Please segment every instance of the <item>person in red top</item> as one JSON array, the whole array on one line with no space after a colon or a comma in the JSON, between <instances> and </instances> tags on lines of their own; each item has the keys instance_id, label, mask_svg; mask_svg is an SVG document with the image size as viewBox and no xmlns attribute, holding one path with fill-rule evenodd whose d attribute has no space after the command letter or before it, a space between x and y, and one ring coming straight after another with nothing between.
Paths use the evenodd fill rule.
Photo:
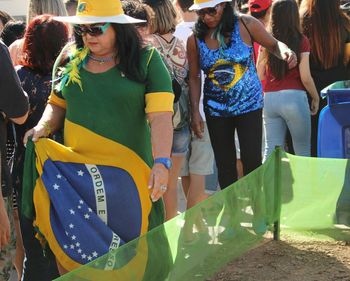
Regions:
<instances>
[{"instance_id":1,"label":"person in red top","mask_svg":"<svg viewBox=\"0 0 350 281\"><path fill-rule=\"evenodd\" d=\"M319 105L319 97L313 80L310 73L309 60L310 44L307 38L302 35L299 19L298 6L294 0L276 0L272 6L270 27L270 31L274 37L288 45L298 56L298 66L292 69L288 69L288 65L275 59L263 49L259 56L257 66L260 79L267 80L264 89L264 109L263 113L265 136L266 140L264 160L270 155L276 146L283 146L287 128L288 128L291 134L294 148L296 155L310 156L311 117L310 116L310 110L312 115L317 113ZM311 111L309 107L306 91L311 95Z\"/></svg>"},{"instance_id":2,"label":"person in red top","mask_svg":"<svg viewBox=\"0 0 350 281\"><path fill-rule=\"evenodd\" d=\"M248 5L250 14L261 22L265 28L268 26L270 17L271 11L272 0L249 0ZM254 56L255 62L256 62L260 45L256 42L253 43L254 51Z\"/></svg>"}]
</instances>

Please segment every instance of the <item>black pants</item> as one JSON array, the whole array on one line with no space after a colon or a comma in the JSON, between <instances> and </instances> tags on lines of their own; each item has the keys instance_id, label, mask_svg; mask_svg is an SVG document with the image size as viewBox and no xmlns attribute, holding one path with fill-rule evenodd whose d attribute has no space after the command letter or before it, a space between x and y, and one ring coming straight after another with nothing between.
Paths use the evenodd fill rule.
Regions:
<instances>
[{"instance_id":1,"label":"black pants","mask_svg":"<svg viewBox=\"0 0 350 281\"><path fill-rule=\"evenodd\" d=\"M262 159L262 109L233 117L226 118L222 117L216 117L206 116L206 120L218 170L219 183L222 189L237 181L236 156L236 151L234 135L236 128L240 145L240 151L244 175L249 173L261 165Z\"/></svg>"}]
</instances>

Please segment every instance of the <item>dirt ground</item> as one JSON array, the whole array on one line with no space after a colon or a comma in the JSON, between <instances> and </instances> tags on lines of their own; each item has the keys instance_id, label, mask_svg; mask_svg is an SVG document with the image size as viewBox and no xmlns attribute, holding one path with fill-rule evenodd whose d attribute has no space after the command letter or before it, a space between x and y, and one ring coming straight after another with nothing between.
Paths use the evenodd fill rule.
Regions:
<instances>
[{"instance_id":1,"label":"dirt ground","mask_svg":"<svg viewBox=\"0 0 350 281\"><path fill-rule=\"evenodd\" d=\"M221 272L217 273L215 277L206 281L306 281L350 281L350 247L349 243L343 242L321 241L302 241L287 239L286 238L281 241L274 241L268 240L258 247L252 250L245 255L228 264Z\"/></svg>"}]
</instances>

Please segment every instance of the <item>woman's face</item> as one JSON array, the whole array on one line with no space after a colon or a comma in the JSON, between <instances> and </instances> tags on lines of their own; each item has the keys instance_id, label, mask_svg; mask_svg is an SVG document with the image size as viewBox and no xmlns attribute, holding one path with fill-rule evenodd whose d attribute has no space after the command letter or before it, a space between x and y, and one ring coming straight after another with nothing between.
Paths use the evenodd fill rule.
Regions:
<instances>
[{"instance_id":1,"label":"woman's face","mask_svg":"<svg viewBox=\"0 0 350 281\"><path fill-rule=\"evenodd\" d=\"M115 31L112 26L108 23L97 23L99 24L87 25L83 25L79 26L82 38L85 46L89 48L92 54L99 56L106 56L111 55L117 53L115 48L116 44L116 35Z\"/></svg>"},{"instance_id":2,"label":"woman's face","mask_svg":"<svg viewBox=\"0 0 350 281\"><path fill-rule=\"evenodd\" d=\"M221 4L217 4L215 7L209 8L205 8L197 11L197 14L200 18L210 29L213 28L217 27L221 20L226 3L219 3Z\"/></svg>"}]
</instances>

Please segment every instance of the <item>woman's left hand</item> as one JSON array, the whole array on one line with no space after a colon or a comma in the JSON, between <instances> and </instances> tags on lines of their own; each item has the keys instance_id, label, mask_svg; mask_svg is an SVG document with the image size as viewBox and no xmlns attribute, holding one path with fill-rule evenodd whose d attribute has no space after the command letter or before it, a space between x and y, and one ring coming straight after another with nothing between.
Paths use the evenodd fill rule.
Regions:
<instances>
[{"instance_id":1,"label":"woman's left hand","mask_svg":"<svg viewBox=\"0 0 350 281\"><path fill-rule=\"evenodd\" d=\"M157 164L154 164L153 168L152 168L148 184L148 189L152 189L151 198L153 202L155 202L161 198L166 191L167 189L168 182L169 172L165 167L163 164Z\"/></svg>"},{"instance_id":2,"label":"woman's left hand","mask_svg":"<svg viewBox=\"0 0 350 281\"><path fill-rule=\"evenodd\" d=\"M319 98L317 95L316 97L312 98L310 111L311 113L311 115L316 115L319 109Z\"/></svg>"},{"instance_id":3,"label":"woman's left hand","mask_svg":"<svg viewBox=\"0 0 350 281\"><path fill-rule=\"evenodd\" d=\"M297 66L298 61L295 52L290 49L289 49L285 51L283 55L284 57L284 62L285 60L288 64L289 69L291 69Z\"/></svg>"}]
</instances>

